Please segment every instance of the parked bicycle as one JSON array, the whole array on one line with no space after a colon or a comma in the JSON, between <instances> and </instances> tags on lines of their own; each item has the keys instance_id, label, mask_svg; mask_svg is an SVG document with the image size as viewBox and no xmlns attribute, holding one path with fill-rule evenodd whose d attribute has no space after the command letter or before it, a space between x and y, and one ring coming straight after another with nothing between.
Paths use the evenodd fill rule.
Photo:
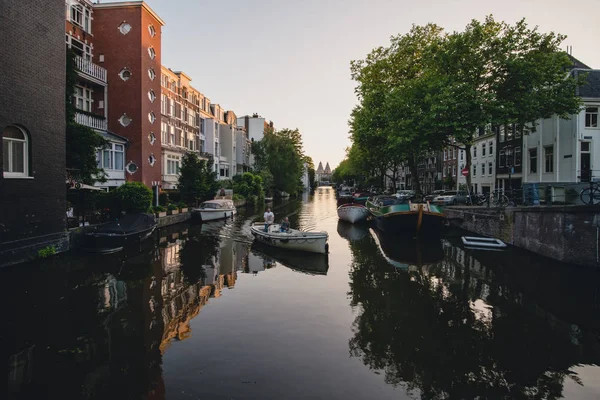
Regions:
<instances>
[{"instance_id":1,"label":"parked bicycle","mask_svg":"<svg viewBox=\"0 0 600 400\"><path fill-rule=\"evenodd\" d=\"M590 178L588 188L584 188L580 193L580 198L583 203L589 205L600 205L600 186L597 182L593 182Z\"/></svg>"},{"instance_id":2,"label":"parked bicycle","mask_svg":"<svg viewBox=\"0 0 600 400\"><path fill-rule=\"evenodd\" d=\"M509 204L510 200L509 200L508 196L506 196L502 190L495 190L491 193L479 194L473 194L472 199L473 203L480 206L485 204L489 202L490 205L494 207L505 207Z\"/></svg>"}]
</instances>

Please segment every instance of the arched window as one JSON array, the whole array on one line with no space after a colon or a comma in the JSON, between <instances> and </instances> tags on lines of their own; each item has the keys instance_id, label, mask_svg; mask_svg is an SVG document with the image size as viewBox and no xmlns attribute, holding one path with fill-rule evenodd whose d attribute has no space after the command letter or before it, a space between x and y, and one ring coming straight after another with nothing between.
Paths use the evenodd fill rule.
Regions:
<instances>
[{"instance_id":1,"label":"arched window","mask_svg":"<svg viewBox=\"0 0 600 400\"><path fill-rule=\"evenodd\" d=\"M2 133L3 161L4 178L8 178L29 177L29 144L28 135L20 127L10 125L6 127Z\"/></svg>"}]
</instances>

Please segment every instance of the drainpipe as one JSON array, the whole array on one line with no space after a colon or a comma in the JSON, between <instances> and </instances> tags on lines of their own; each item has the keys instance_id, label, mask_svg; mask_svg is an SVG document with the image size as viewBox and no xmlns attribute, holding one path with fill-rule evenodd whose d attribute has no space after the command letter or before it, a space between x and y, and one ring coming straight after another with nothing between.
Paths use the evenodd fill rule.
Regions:
<instances>
[{"instance_id":1,"label":"drainpipe","mask_svg":"<svg viewBox=\"0 0 600 400\"><path fill-rule=\"evenodd\" d=\"M556 121L557 125L556 130L556 152L555 150L556 156L556 182L560 182L560 177L559 173L560 165L560 151L559 153L560 148L559 143L560 145L560 119L557 115L556 117Z\"/></svg>"}]
</instances>

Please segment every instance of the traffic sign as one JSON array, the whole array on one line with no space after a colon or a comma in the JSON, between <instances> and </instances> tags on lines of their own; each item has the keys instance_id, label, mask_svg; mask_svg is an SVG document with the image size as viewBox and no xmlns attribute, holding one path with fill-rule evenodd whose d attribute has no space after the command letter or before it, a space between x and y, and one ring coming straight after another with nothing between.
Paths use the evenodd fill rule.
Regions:
<instances>
[{"instance_id":1,"label":"traffic sign","mask_svg":"<svg viewBox=\"0 0 600 400\"><path fill-rule=\"evenodd\" d=\"M469 174L469 169L467 168L463 168L461 172L463 176L468 176Z\"/></svg>"}]
</instances>

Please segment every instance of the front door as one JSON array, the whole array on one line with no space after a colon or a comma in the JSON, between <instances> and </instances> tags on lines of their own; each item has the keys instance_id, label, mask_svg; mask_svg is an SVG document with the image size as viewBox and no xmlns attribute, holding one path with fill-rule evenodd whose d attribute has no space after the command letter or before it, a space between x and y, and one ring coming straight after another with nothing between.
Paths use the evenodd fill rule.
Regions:
<instances>
[{"instance_id":1,"label":"front door","mask_svg":"<svg viewBox=\"0 0 600 400\"><path fill-rule=\"evenodd\" d=\"M589 182L591 179L591 155L590 151L591 143L589 142L581 142L580 163L580 176L581 182Z\"/></svg>"}]
</instances>

